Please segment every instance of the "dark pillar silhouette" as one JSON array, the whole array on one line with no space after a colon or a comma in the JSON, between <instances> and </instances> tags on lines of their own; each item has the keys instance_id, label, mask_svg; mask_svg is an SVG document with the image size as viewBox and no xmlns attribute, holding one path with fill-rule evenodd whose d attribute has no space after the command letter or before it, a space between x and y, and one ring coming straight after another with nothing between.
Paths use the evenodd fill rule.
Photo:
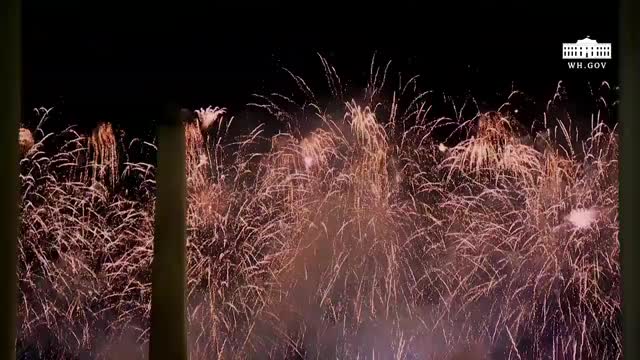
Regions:
<instances>
[{"instance_id":1,"label":"dark pillar silhouette","mask_svg":"<svg viewBox=\"0 0 640 360\"><path fill-rule=\"evenodd\" d=\"M185 147L184 130L180 121L177 107L169 106L158 126L157 196L155 214L154 258L152 268L152 294L150 360L164 359L183 360L188 359L186 324L186 198Z\"/></svg>"},{"instance_id":2,"label":"dark pillar silhouette","mask_svg":"<svg viewBox=\"0 0 640 360\"><path fill-rule=\"evenodd\" d=\"M620 11L620 24L619 49L617 53L619 57L620 71L621 93L620 111L622 154L620 186L620 205L621 245L623 288L624 358L629 359L640 359L640 340L638 336L640 329L640 295L637 287L639 263L638 254L639 244L638 234L640 230L637 219L640 209L638 197L639 192L640 172L637 166L638 162L638 139L640 135L638 131L638 123L640 119L640 104L639 100L640 92L640 29L636 16L640 12L640 7L637 0L623 0ZM612 49L614 57L617 50Z\"/></svg>"},{"instance_id":3,"label":"dark pillar silhouette","mask_svg":"<svg viewBox=\"0 0 640 360\"><path fill-rule=\"evenodd\" d=\"M0 43L2 47L0 55L0 111L0 168L3 172L0 182L0 211L2 220L0 226L0 320L1 324L0 337L0 359L16 359L17 269L16 265L18 232L18 196L19 192L18 175L18 126L20 114L21 96L21 16L19 0L8 0L2 2L0 16Z\"/></svg>"}]
</instances>

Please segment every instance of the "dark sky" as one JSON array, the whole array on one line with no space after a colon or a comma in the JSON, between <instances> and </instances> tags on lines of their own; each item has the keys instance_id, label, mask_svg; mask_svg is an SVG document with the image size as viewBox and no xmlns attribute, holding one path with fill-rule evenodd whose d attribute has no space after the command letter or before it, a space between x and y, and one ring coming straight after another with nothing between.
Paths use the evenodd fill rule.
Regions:
<instances>
[{"instance_id":1,"label":"dark sky","mask_svg":"<svg viewBox=\"0 0 640 360\"><path fill-rule=\"evenodd\" d=\"M522 2L517 5L501 5L490 2L471 6L464 3L420 9L388 2L379 7L370 4L349 10L329 5L292 8L181 8L159 13L154 9L141 10L50 5L38 7L27 1L24 10L23 62L25 110L40 106L56 106L66 122L90 124L100 120L109 120L134 128L148 128L158 104L170 99L190 108L211 105L228 107L231 112L242 112L252 93L288 92L294 87L281 68L285 66L321 89L324 84L323 70L316 53L321 52L335 66L343 80L352 80L356 86L366 81L372 56L375 50L379 59L393 60L392 71L421 75L421 88L460 94L470 92L481 101L500 104L513 82L536 99L551 96L558 80L564 80L578 87L607 80L615 83L617 76L616 58L618 4L612 1L598 3L562 1L563 7L552 2ZM605 71L570 71L561 57L562 42L573 42L588 35L601 42L613 42L614 57Z\"/></svg>"}]
</instances>

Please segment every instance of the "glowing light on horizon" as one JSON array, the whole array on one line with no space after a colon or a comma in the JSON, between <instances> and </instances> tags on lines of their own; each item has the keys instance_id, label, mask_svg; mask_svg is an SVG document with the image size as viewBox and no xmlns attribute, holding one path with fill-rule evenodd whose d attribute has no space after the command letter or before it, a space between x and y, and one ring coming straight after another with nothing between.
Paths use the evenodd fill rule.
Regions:
<instances>
[{"instance_id":1,"label":"glowing light on horizon","mask_svg":"<svg viewBox=\"0 0 640 360\"><path fill-rule=\"evenodd\" d=\"M586 229L592 226L592 225L597 219L598 211L593 208L589 209L573 209L570 213L566 218L576 229Z\"/></svg>"}]
</instances>

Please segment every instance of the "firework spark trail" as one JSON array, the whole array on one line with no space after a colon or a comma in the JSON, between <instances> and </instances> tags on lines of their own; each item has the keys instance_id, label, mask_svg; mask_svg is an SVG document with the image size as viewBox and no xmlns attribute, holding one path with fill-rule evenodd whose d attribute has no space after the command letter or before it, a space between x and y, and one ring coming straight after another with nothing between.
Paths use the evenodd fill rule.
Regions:
<instances>
[{"instance_id":1,"label":"firework spark trail","mask_svg":"<svg viewBox=\"0 0 640 360\"><path fill-rule=\"evenodd\" d=\"M261 97L265 104L256 104L290 125L293 132L272 137L270 152L254 153L253 146L263 136L261 127L233 142L225 138L231 122L219 108L202 110L204 118L215 110L218 132L212 142L200 124L185 124L188 197L188 287L191 355L195 358L289 358L456 358L466 351L508 358L607 358L621 355L619 247L618 243L617 132L596 120L587 139L574 138L572 124L559 124L560 133L548 126L534 145L525 143L513 119L498 112L479 114L471 120L460 119L463 109L455 110L457 119L431 118L428 92L418 93L404 105L415 78L397 88L389 103L382 86L390 84L387 64L384 69L371 65L371 79L362 99L346 102L342 114L326 112L304 80L290 72L306 100L300 117L276 104L284 97ZM153 219L153 166L119 161L110 127L102 126L89 144L71 130L54 136L65 140L58 153L41 150L49 136L32 145L22 161L22 223L20 241L21 343L46 333L66 355L86 350L100 358L126 334L136 339L135 349L141 354L148 336ZM433 135L442 125L453 125L471 137L447 147ZM342 99L348 92L333 68L321 57L331 92ZM320 126L305 135L295 129L297 120L311 118ZM137 184L142 195L123 195L113 183Z\"/></svg>"}]
</instances>

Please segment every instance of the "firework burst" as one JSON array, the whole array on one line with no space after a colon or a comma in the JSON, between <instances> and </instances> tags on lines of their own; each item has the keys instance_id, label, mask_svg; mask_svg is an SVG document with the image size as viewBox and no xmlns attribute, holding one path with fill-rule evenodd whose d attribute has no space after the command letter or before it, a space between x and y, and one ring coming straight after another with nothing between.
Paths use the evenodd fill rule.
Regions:
<instances>
[{"instance_id":1,"label":"firework burst","mask_svg":"<svg viewBox=\"0 0 640 360\"><path fill-rule=\"evenodd\" d=\"M271 137L271 150L260 154L252 150L263 134L260 127L237 139L226 138L231 121L221 121L221 108L201 109L198 124L185 124L188 197L188 306L190 347L192 358L458 358L470 353L501 358L621 358L619 246L618 242L617 133L596 118L587 138L576 138L571 124L547 125L529 144L514 120L498 112L480 113L471 120L438 118L430 114L429 92L415 92L415 77L387 94L389 64L381 68L372 63L369 84L364 94L344 103L341 111L327 111L301 77L292 74L305 101L297 108L294 99L275 95L255 104L286 124L288 132ZM115 136L107 124L98 128L89 141L70 130L36 142L22 160L22 214L20 245L21 343L44 349L46 342L28 342L45 334L67 355L85 351L100 357L125 334L136 339L136 351L143 351L148 335L153 223L153 166L119 161ZM348 92L333 68L321 57L333 97L343 100ZM440 141L435 135L444 125L470 135L457 143ZM133 199L113 184L135 180L147 195ZM39 150L40 144L54 137L63 138L64 146L52 154ZM202 130L217 122L219 131L208 140ZM306 133L297 126L304 119L319 125Z\"/></svg>"}]
</instances>

